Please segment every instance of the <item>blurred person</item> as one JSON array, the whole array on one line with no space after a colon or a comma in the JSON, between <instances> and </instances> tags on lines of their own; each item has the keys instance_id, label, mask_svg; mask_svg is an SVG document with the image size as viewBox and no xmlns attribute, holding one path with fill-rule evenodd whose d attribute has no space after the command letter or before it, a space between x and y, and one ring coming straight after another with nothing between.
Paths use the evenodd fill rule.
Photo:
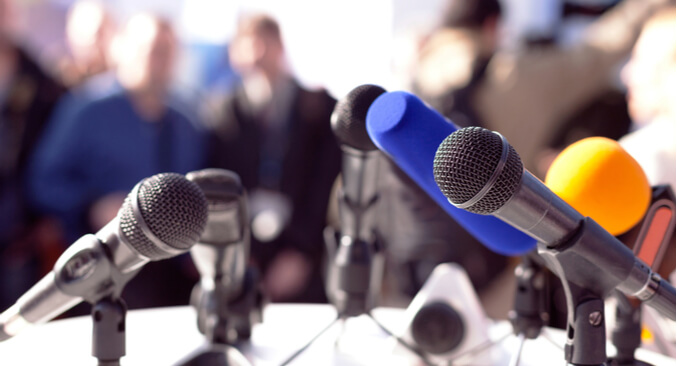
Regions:
<instances>
[{"instance_id":1,"label":"blurred person","mask_svg":"<svg viewBox=\"0 0 677 366\"><path fill-rule=\"evenodd\" d=\"M32 160L29 187L34 206L46 214L57 215L66 228L67 242L71 243L84 234L95 232L115 217L125 197L137 182L146 177L163 172L185 173L205 167L205 155L206 137L198 121L189 114L172 103L170 89L178 42L171 24L166 20L147 14L136 14L129 19L121 36L122 56L117 64L116 76L122 90L88 103L69 120L62 120L61 124L50 126L50 134L42 140ZM179 257L168 261L153 262L125 289L126 299L131 308L153 306L186 304L195 278L186 278L177 267L183 265Z\"/></svg>"},{"instance_id":2,"label":"blurred person","mask_svg":"<svg viewBox=\"0 0 677 366\"><path fill-rule=\"evenodd\" d=\"M118 81L114 70L113 39L117 37L117 28L111 12L102 3L88 0L81 0L74 3L69 10L66 25L66 36L70 51L70 56L61 66L61 77L69 87L67 93L60 99L51 116L46 128L45 135L47 140L53 139L52 135L59 134L61 130L67 129L66 125L72 122L83 107L96 100L122 90L122 87Z\"/></svg>"},{"instance_id":3,"label":"blurred person","mask_svg":"<svg viewBox=\"0 0 677 366\"><path fill-rule=\"evenodd\" d=\"M501 7L497 0L453 0L450 4L445 26L430 36L421 49L418 75L415 76L415 91L459 125L478 125L501 132L518 151L527 168L539 176L544 176L549 160L544 158L544 153L563 131L563 125L577 113L582 113L589 104L614 88L617 67L628 56L644 20L668 0L625 0L607 12L587 28L579 43L564 48L550 45L512 50L503 50L498 47ZM586 133L597 135L613 134L617 139L623 134L622 122L606 120L600 127Z\"/></svg>"},{"instance_id":4,"label":"blurred person","mask_svg":"<svg viewBox=\"0 0 677 366\"><path fill-rule=\"evenodd\" d=\"M53 265L50 253L61 244L58 241L59 233L58 226L52 222L41 217L28 206L28 200L24 177L28 163L28 159L43 131L50 114L64 90L60 83L52 79L23 48L13 37L7 25L13 12L10 1L0 1L0 308L3 309L12 303Z\"/></svg>"},{"instance_id":5,"label":"blurred person","mask_svg":"<svg viewBox=\"0 0 677 366\"><path fill-rule=\"evenodd\" d=\"M628 108L625 91L619 83L594 97L583 105L570 113L562 120L557 123L549 138L538 162L540 172L545 172L553 159L565 148L576 141L592 136L602 136L612 139L617 140L629 132L632 122L628 112ZM605 0L593 2L585 1L567 0L561 7L561 19L557 22L556 35L550 44L540 46L553 46L565 49L579 42L588 26L619 3L617 0Z\"/></svg>"},{"instance_id":6,"label":"blurred person","mask_svg":"<svg viewBox=\"0 0 677 366\"><path fill-rule=\"evenodd\" d=\"M480 84L484 79L488 65L499 46L499 25L502 9L498 0L451 0L441 27L423 40L419 55L413 82L416 93L460 127L475 125L482 126L483 122L476 109L474 99Z\"/></svg>"},{"instance_id":7,"label":"blurred person","mask_svg":"<svg viewBox=\"0 0 677 366\"><path fill-rule=\"evenodd\" d=\"M95 75L103 73L111 69L113 62L111 50L116 30L115 20L109 10L100 2L89 0L81 0L74 3L67 14L65 34L69 50L69 57L64 60L60 66L62 77L65 84L72 87L80 84L84 81Z\"/></svg>"},{"instance_id":8,"label":"blurred person","mask_svg":"<svg viewBox=\"0 0 677 366\"><path fill-rule=\"evenodd\" d=\"M330 190L340 168L340 151L330 128L330 118L335 102L324 90L310 91L301 87L288 70L285 61L285 53L279 26L274 19L266 15L250 14L241 18L229 51L230 61L233 67L241 76L242 82L227 99L222 110L223 115L214 126L210 162L210 166L232 170L239 174L249 194L249 206L252 228L252 259L262 272L264 292L274 301L326 302L321 276L320 264L324 246L322 233L325 226Z\"/></svg>"},{"instance_id":9,"label":"blurred person","mask_svg":"<svg viewBox=\"0 0 677 366\"><path fill-rule=\"evenodd\" d=\"M676 58L676 37L675 6L663 10L650 19L645 26L633 50L631 59L622 72L622 78L628 89L628 99L629 111L637 129L620 140L621 145L640 163L652 185L669 184L675 192L676 167L677 113L676 107L677 95Z\"/></svg>"}]
</instances>

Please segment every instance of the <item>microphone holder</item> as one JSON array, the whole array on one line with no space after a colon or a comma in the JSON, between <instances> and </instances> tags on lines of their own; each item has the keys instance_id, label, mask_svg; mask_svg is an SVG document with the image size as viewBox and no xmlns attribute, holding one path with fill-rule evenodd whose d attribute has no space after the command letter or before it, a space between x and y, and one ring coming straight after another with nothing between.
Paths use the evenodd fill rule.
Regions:
<instances>
[{"instance_id":1,"label":"microphone holder","mask_svg":"<svg viewBox=\"0 0 677 366\"><path fill-rule=\"evenodd\" d=\"M198 315L197 320L198 330L205 335L208 343L204 349L198 350L176 364L176 366L246 366L251 365L236 347L237 343L251 339L252 323L260 321L263 300L257 286L258 282L258 271L253 267L247 267L239 295L233 299L222 286L216 285L212 291L204 292L200 283L196 283L191 303Z\"/></svg>"},{"instance_id":2,"label":"microphone holder","mask_svg":"<svg viewBox=\"0 0 677 366\"><path fill-rule=\"evenodd\" d=\"M617 301L616 312L616 322L611 336L613 344L617 351L616 356L608 360L608 366L652 366L651 364L641 361L635 359L634 354L636 349L640 347L641 343L641 304L634 302L617 290L614 294Z\"/></svg>"},{"instance_id":3,"label":"microphone holder","mask_svg":"<svg viewBox=\"0 0 677 366\"><path fill-rule=\"evenodd\" d=\"M542 266L527 255L521 258L522 263L516 268L515 273L517 285L514 304L514 309L510 311L509 318L515 335L523 334L526 339L536 339L539 335L547 320L546 303L546 277Z\"/></svg>"},{"instance_id":4,"label":"microphone holder","mask_svg":"<svg viewBox=\"0 0 677 366\"><path fill-rule=\"evenodd\" d=\"M577 232L570 238L558 244L554 247L542 242L538 242L538 252L545 261L548 267L560 278L566 298L567 306L567 343L565 347L565 359L572 365L602 365L607 363L604 306L603 299L609 294L616 290L617 282L614 277L610 276L594 264L585 259L587 252L604 249L599 238L604 236L605 230L587 217ZM670 298L669 287L662 293L656 293L658 301L653 303L657 310L664 310L668 308L671 301L674 305L674 297ZM615 257L611 257L604 260L614 261Z\"/></svg>"},{"instance_id":5,"label":"microphone holder","mask_svg":"<svg viewBox=\"0 0 677 366\"><path fill-rule=\"evenodd\" d=\"M199 283L195 285L199 295L193 301L193 306L198 314L197 324L200 332L205 335L211 345L231 345L250 339L253 323L260 320L263 300L257 286L259 274L254 267L250 267L246 270L240 293L237 297L229 299L223 288L217 286L212 292L203 293Z\"/></svg>"},{"instance_id":6,"label":"microphone holder","mask_svg":"<svg viewBox=\"0 0 677 366\"><path fill-rule=\"evenodd\" d=\"M588 268L573 268L578 266L564 266L559 259L559 255L565 255L569 252L550 248L546 244L538 242L538 251L547 263L549 268L560 278L566 298L567 310L567 340L564 348L565 358L568 364L575 366L605 365L607 360L606 351L606 338L604 305L603 296L606 290L603 286L593 289L580 286L568 280L570 273L576 271L586 271ZM565 246L570 247L575 246L580 241L585 240L586 234L578 236Z\"/></svg>"},{"instance_id":7,"label":"microphone holder","mask_svg":"<svg viewBox=\"0 0 677 366\"><path fill-rule=\"evenodd\" d=\"M569 321L567 325L567 339L565 347L565 358L570 365L580 366L587 365L605 365L607 360L606 351L606 336L604 306L604 302L602 297L590 290L576 285L568 281L562 281L567 300L567 305L569 316Z\"/></svg>"},{"instance_id":8,"label":"microphone holder","mask_svg":"<svg viewBox=\"0 0 677 366\"><path fill-rule=\"evenodd\" d=\"M509 312L508 316L513 328L513 333L519 338L519 344L517 352L513 356L510 365L518 366L523 346L527 339L536 339L540 334L546 322L548 315L546 311L546 276L543 267L528 254L521 258L521 264L516 268L515 273L517 284L514 305L514 309Z\"/></svg>"},{"instance_id":9,"label":"microphone holder","mask_svg":"<svg viewBox=\"0 0 677 366\"><path fill-rule=\"evenodd\" d=\"M92 344L92 355L98 360L98 366L120 366L120 360L126 353L126 326L125 321L127 308L126 304L122 298L110 296L106 296L94 303L92 310L93 331Z\"/></svg>"}]
</instances>

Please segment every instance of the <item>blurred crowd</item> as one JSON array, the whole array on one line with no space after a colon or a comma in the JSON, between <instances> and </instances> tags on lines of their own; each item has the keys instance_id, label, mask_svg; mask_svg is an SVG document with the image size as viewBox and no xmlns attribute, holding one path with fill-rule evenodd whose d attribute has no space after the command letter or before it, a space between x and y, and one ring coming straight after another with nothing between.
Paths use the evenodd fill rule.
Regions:
<instances>
[{"instance_id":1,"label":"blurred crowd","mask_svg":"<svg viewBox=\"0 0 677 366\"><path fill-rule=\"evenodd\" d=\"M68 52L63 58L44 60L29 51L8 25L16 9L11 0L0 0L0 308L6 308L48 271L65 248L86 233L94 233L114 218L127 193L141 179L162 172L184 173L209 167L228 169L239 174L247 191L252 238L251 261L262 273L261 289L271 301L327 302L324 290L325 251L323 231L331 212L332 188L340 171L341 153L328 123L338 95L303 86L288 65L282 28L273 16L261 13L240 13L234 35L223 51L224 61L237 75L223 94L200 89L190 98L174 88L180 43L174 22L153 13L138 13L121 20L103 3L87 0L73 2L64 21ZM511 0L450 0L437 27L417 36L404 86L460 126L478 125L503 133L521 156L526 168L542 179L552 159L570 143L592 135L617 139L641 163L651 183L675 186L676 92L675 63L675 4L665 0L557 1L561 17L549 30L505 43L500 28ZM490 287L492 280L510 265L510 260L488 251L448 217L393 164L387 164L382 176L382 216L379 220L396 293L409 298L416 293L436 264L451 261L463 264L479 292ZM187 304L198 275L187 254L173 259L149 264L126 288L123 296L131 308ZM577 17L577 39L564 41L563 23Z\"/></svg>"}]
</instances>

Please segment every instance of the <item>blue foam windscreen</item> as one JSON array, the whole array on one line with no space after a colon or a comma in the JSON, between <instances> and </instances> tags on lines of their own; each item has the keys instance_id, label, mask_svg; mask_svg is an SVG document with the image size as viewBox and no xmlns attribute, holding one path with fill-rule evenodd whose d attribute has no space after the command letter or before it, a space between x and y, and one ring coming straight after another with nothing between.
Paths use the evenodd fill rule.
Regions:
<instances>
[{"instance_id":1,"label":"blue foam windscreen","mask_svg":"<svg viewBox=\"0 0 677 366\"><path fill-rule=\"evenodd\" d=\"M434 110L425 105L419 98L412 94L404 92L389 92L381 95L371 105L367 114L367 130L370 137L378 148L385 153L454 219L477 239L494 252L510 256L523 254L535 248L537 242L532 238L495 217L474 214L453 206L442 193L434 180L433 163L438 146L444 139L458 128Z\"/></svg>"}]
</instances>

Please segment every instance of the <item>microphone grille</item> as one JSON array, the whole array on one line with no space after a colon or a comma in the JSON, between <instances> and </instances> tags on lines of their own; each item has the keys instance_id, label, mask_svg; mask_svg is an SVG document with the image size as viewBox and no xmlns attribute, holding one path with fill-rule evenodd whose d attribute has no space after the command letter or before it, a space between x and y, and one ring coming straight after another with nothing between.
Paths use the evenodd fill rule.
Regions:
<instances>
[{"instance_id":1,"label":"microphone grille","mask_svg":"<svg viewBox=\"0 0 677 366\"><path fill-rule=\"evenodd\" d=\"M357 87L352 90L342 99L337 103L331 117L331 126L334 133L339 142L361 151L372 151L377 149L368 134L366 126L366 118L369 108L375 99L385 92L384 88L374 85L366 84Z\"/></svg>"},{"instance_id":2,"label":"microphone grille","mask_svg":"<svg viewBox=\"0 0 677 366\"><path fill-rule=\"evenodd\" d=\"M208 217L206 226L200 239L200 244L208 244L216 246L226 246L241 240L245 234L247 219L245 190L237 173L224 169L210 168L187 173L186 178L190 181L196 183L204 193L208 204Z\"/></svg>"},{"instance_id":3,"label":"microphone grille","mask_svg":"<svg viewBox=\"0 0 677 366\"><path fill-rule=\"evenodd\" d=\"M202 169L204 170L190 172L186 174L186 179L196 184L203 191L208 202L208 208L211 209L213 205L216 205L227 198L229 200L244 195L244 189L242 185L241 180L238 174L229 170L214 168Z\"/></svg>"},{"instance_id":4,"label":"microphone grille","mask_svg":"<svg viewBox=\"0 0 677 366\"><path fill-rule=\"evenodd\" d=\"M435 156L433 168L434 178L443 194L454 204L459 205L465 203L475 197L490 181L501 159L503 147L503 140L499 135L481 127L467 127L456 131L447 137L440 145ZM470 212L486 215L491 214L503 206L513 195L518 187L522 175L523 167L520 157L511 145L509 145L506 164L489 190L474 204L464 209Z\"/></svg>"},{"instance_id":5,"label":"microphone grille","mask_svg":"<svg viewBox=\"0 0 677 366\"><path fill-rule=\"evenodd\" d=\"M201 189L194 183L189 181L182 175L174 173L163 173L145 179L139 183L139 189L133 191L127 196L119 214L121 231L127 240L138 252L152 260L158 260L171 257L175 255L167 252L152 242L144 233L141 225L145 224L153 235L163 243L170 247L180 250L189 250L199 239L207 222L207 201ZM133 200L137 200L140 215L144 223L138 221L134 212Z\"/></svg>"}]
</instances>

